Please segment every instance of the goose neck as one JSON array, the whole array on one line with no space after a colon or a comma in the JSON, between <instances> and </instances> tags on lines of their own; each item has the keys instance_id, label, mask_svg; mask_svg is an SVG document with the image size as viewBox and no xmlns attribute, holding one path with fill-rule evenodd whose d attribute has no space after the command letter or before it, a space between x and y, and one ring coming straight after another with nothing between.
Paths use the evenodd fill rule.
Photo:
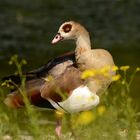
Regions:
<instances>
[{"instance_id":1,"label":"goose neck","mask_svg":"<svg viewBox=\"0 0 140 140\"><path fill-rule=\"evenodd\" d=\"M85 48L83 49L90 50L91 48L91 44L90 40L89 35L79 35L79 36L76 41L76 49L81 48Z\"/></svg>"}]
</instances>

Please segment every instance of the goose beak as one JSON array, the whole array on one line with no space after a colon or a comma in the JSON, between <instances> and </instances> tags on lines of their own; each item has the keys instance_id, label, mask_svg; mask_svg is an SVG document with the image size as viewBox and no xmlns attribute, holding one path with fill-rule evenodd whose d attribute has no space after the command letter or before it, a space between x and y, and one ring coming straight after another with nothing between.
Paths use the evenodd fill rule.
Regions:
<instances>
[{"instance_id":1,"label":"goose beak","mask_svg":"<svg viewBox=\"0 0 140 140\"><path fill-rule=\"evenodd\" d=\"M64 39L64 37L62 37L60 33L57 33L53 40L52 40L51 44L55 44L60 41Z\"/></svg>"}]
</instances>

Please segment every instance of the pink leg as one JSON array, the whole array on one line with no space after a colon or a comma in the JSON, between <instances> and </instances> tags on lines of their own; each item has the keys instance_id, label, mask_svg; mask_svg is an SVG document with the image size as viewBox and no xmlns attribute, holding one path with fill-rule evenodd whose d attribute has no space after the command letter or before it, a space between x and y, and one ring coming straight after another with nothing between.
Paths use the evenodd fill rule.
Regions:
<instances>
[{"instance_id":1,"label":"pink leg","mask_svg":"<svg viewBox=\"0 0 140 140\"><path fill-rule=\"evenodd\" d=\"M64 114L65 113L57 110L55 111L56 117L56 121L57 119L56 124L55 132L59 139L61 137L61 133L62 123L62 118Z\"/></svg>"},{"instance_id":2,"label":"pink leg","mask_svg":"<svg viewBox=\"0 0 140 140\"><path fill-rule=\"evenodd\" d=\"M55 132L56 134L60 139L61 135L61 127L62 129L61 124L61 120L57 120L56 125Z\"/></svg>"}]
</instances>

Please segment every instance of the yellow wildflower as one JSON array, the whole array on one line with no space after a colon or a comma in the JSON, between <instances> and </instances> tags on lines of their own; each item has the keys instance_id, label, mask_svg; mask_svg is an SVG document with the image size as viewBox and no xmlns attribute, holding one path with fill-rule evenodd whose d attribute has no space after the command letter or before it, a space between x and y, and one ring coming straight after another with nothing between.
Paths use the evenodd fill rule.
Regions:
<instances>
[{"instance_id":1,"label":"yellow wildflower","mask_svg":"<svg viewBox=\"0 0 140 140\"><path fill-rule=\"evenodd\" d=\"M50 75L48 76L46 76L48 77L43 79L48 82L53 80L54 78Z\"/></svg>"},{"instance_id":2,"label":"yellow wildflower","mask_svg":"<svg viewBox=\"0 0 140 140\"><path fill-rule=\"evenodd\" d=\"M13 61L11 59L9 62L9 65L12 65L13 63Z\"/></svg>"},{"instance_id":3,"label":"yellow wildflower","mask_svg":"<svg viewBox=\"0 0 140 140\"><path fill-rule=\"evenodd\" d=\"M63 117L64 113L64 112L56 110L55 113L57 119L59 119Z\"/></svg>"},{"instance_id":4,"label":"yellow wildflower","mask_svg":"<svg viewBox=\"0 0 140 140\"><path fill-rule=\"evenodd\" d=\"M4 82L0 84L2 85L0 86L6 86L6 82Z\"/></svg>"},{"instance_id":5,"label":"yellow wildflower","mask_svg":"<svg viewBox=\"0 0 140 140\"><path fill-rule=\"evenodd\" d=\"M112 77L112 81L117 81L122 77L120 76L122 75L118 74Z\"/></svg>"},{"instance_id":6,"label":"yellow wildflower","mask_svg":"<svg viewBox=\"0 0 140 140\"><path fill-rule=\"evenodd\" d=\"M93 102L91 101L95 100L97 99L93 96L88 98L87 99L88 102Z\"/></svg>"},{"instance_id":7,"label":"yellow wildflower","mask_svg":"<svg viewBox=\"0 0 140 140\"><path fill-rule=\"evenodd\" d=\"M123 85L125 85L126 81L124 80L122 80L121 83Z\"/></svg>"},{"instance_id":8,"label":"yellow wildflower","mask_svg":"<svg viewBox=\"0 0 140 140\"><path fill-rule=\"evenodd\" d=\"M96 117L95 116L92 111L87 111L80 113L80 114L77 119L77 123L83 125L87 125L93 121L94 121Z\"/></svg>"},{"instance_id":9,"label":"yellow wildflower","mask_svg":"<svg viewBox=\"0 0 140 140\"><path fill-rule=\"evenodd\" d=\"M24 59L22 59L21 63L25 65L27 64L27 61Z\"/></svg>"},{"instance_id":10,"label":"yellow wildflower","mask_svg":"<svg viewBox=\"0 0 140 140\"><path fill-rule=\"evenodd\" d=\"M137 72L140 71L140 67L137 67L136 70Z\"/></svg>"},{"instance_id":11,"label":"yellow wildflower","mask_svg":"<svg viewBox=\"0 0 140 140\"><path fill-rule=\"evenodd\" d=\"M101 74L102 73L105 73L109 71L110 70L110 66L106 66L100 69Z\"/></svg>"},{"instance_id":12,"label":"yellow wildflower","mask_svg":"<svg viewBox=\"0 0 140 140\"><path fill-rule=\"evenodd\" d=\"M117 71L119 69L118 66L113 66L112 69L113 71Z\"/></svg>"},{"instance_id":13,"label":"yellow wildflower","mask_svg":"<svg viewBox=\"0 0 140 140\"><path fill-rule=\"evenodd\" d=\"M122 66L121 65L120 70L125 71L129 69L131 67L128 65L124 66Z\"/></svg>"},{"instance_id":14,"label":"yellow wildflower","mask_svg":"<svg viewBox=\"0 0 140 140\"><path fill-rule=\"evenodd\" d=\"M106 66L104 67L99 70L99 74L101 74L105 76L109 76L110 66Z\"/></svg>"},{"instance_id":15,"label":"yellow wildflower","mask_svg":"<svg viewBox=\"0 0 140 140\"><path fill-rule=\"evenodd\" d=\"M99 106L97 109L97 111L100 117L101 116L106 112L106 107L103 105Z\"/></svg>"},{"instance_id":16,"label":"yellow wildflower","mask_svg":"<svg viewBox=\"0 0 140 140\"><path fill-rule=\"evenodd\" d=\"M90 77L92 77L96 74L95 70L85 70L81 75L81 79L86 79Z\"/></svg>"}]
</instances>

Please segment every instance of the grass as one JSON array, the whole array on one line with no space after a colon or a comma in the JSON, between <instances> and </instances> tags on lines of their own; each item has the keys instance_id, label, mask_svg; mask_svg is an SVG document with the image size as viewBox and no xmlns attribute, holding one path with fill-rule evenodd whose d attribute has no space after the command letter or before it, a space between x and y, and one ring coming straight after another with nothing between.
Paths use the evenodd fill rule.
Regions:
<instances>
[{"instance_id":1,"label":"grass","mask_svg":"<svg viewBox=\"0 0 140 140\"><path fill-rule=\"evenodd\" d=\"M122 78L116 80L106 92L102 95L100 100L101 102L97 107L92 110L84 112L72 114L65 114L62 121L63 121L62 132L63 134L62 139L65 140L73 139L84 140L92 140L90 139L99 140L135 140L139 129L139 114L137 106L131 96L131 91L134 90L130 88L133 83L134 78L136 74L140 71L140 69L138 68L129 74L129 66L124 66L119 68L118 74L120 74ZM51 110L46 110L35 107L30 104L26 96L25 86L25 78L22 74L22 67L25 62L24 60L18 61L18 57L14 55L9 63L16 65L18 74L20 74L22 83L20 88L20 92L24 99L25 103L25 108L17 109L12 109L7 107L3 102L6 95L9 91L1 86L0 89L0 139L3 140L5 136L9 136L16 140L20 140L24 139L31 140L29 139L42 140L58 140L54 132L55 126L55 113Z\"/></svg>"}]
</instances>

